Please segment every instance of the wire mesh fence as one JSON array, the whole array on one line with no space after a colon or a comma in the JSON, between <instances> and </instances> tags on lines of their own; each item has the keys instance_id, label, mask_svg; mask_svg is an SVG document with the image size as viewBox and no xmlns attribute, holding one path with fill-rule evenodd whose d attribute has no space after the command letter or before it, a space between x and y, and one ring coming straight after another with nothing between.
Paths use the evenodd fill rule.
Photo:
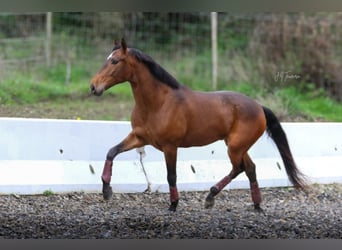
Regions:
<instances>
[{"instance_id":1,"label":"wire mesh fence","mask_svg":"<svg viewBox=\"0 0 342 250\"><path fill-rule=\"evenodd\" d=\"M76 65L80 65L92 73L96 71L112 49L114 39L124 37L130 46L137 48L152 57L183 83L191 87L212 88L212 45L211 38L212 30L210 13L100 12L76 13L62 12L58 13L28 13L24 14L0 13L0 79L4 78L22 71L29 72L49 66L65 65L66 83L72 81L69 76ZM251 84L261 84L267 87L292 82L311 82L318 88L323 88L338 99L342 99L342 75L341 70L342 54L341 31L342 13L315 13L311 14L295 13L283 14L261 13L244 14L218 13L217 28L218 78L218 88L229 88L229 84L236 82L247 82ZM283 81L277 80L277 75L282 77Z\"/></svg>"}]
</instances>

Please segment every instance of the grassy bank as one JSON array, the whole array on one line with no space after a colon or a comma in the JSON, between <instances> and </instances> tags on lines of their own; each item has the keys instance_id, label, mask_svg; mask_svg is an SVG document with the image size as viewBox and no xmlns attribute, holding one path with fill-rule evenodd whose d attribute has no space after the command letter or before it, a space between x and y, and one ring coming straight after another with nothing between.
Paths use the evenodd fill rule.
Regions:
<instances>
[{"instance_id":1,"label":"grassy bank","mask_svg":"<svg viewBox=\"0 0 342 250\"><path fill-rule=\"evenodd\" d=\"M30 72L12 74L12 76L2 80L0 84L0 116L28 116L73 119L79 117L86 119L127 120L133 106L133 98L129 84L120 84L109 90L101 98L89 97L89 83L92 76L102 64L96 61L93 65L87 64L73 65L68 82L65 64L54 65L49 71L42 67ZM335 101L327 96L326 92L312 88L307 84L300 86L281 84L277 87L265 88L262 84L258 84L258 79L249 60L240 57L228 60L223 58L221 60L228 70L220 72L219 85L219 90L229 90L241 92L255 99L260 103L273 109L282 121L335 121L342 122L342 104ZM194 89L207 91L211 89L210 81L211 77L210 73L200 73L208 67L208 55L200 55L196 57L187 57L178 62L162 62L161 64L182 83ZM243 80L246 74L251 76Z\"/></svg>"}]
</instances>

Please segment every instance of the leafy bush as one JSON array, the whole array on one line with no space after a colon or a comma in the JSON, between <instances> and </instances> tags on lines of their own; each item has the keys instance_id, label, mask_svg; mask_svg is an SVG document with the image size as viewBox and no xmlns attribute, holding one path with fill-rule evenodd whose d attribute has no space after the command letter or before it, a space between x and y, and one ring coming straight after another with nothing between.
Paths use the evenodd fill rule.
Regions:
<instances>
[{"instance_id":1,"label":"leafy bush","mask_svg":"<svg viewBox=\"0 0 342 250\"><path fill-rule=\"evenodd\" d=\"M249 48L252 55L260 60L257 66L260 73L264 78L266 86L272 86L280 84L273 79L277 72L290 72L299 76L295 79L287 82L287 84L297 84L300 82L314 83L317 89L324 88L327 92L338 100L342 100L342 87L341 58L336 57L339 45L336 36L339 31L336 25L342 21L341 16L337 14L327 15L311 15L297 14L287 15L272 15L270 19L259 22L254 31Z\"/></svg>"}]
</instances>

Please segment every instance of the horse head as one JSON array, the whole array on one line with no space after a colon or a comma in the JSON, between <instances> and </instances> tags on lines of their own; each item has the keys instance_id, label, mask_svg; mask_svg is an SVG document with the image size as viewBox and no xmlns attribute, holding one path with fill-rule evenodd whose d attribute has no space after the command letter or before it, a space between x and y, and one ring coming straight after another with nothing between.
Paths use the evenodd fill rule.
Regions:
<instances>
[{"instance_id":1,"label":"horse head","mask_svg":"<svg viewBox=\"0 0 342 250\"><path fill-rule=\"evenodd\" d=\"M129 65L127 64L128 50L126 43L124 39L122 39L119 45L116 41L114 47L111 53L110 53L101 69L95 74L91 81L90 87L91 93L98 96L102 95L104 91L117 84L127 81L129 77L130 69Z\"/></svg>"}]
</instances>

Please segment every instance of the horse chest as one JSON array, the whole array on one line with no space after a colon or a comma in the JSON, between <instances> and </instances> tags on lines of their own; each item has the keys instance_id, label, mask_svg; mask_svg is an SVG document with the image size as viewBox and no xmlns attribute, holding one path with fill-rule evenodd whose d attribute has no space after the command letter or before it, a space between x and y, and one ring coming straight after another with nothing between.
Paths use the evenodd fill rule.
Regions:
<instances>
[{"instance_id":1,"label":"horse chest","mask_svg":"<svg viewBox=\"0 0 342 250\"><path fill-rule=\"evenodd\" d=\"M148 118L150 119L138 120L132 121L132 126L138 137L142 138L146 143L155 147L158 149L162 150L163 147L170 144L176 144L180 141L184 133L182 128L181 130L177 124L180 122L176 120L170 123L167 119L162 119L158 118L157 120L152 117Z\"/></svg>"}]
</instances>

